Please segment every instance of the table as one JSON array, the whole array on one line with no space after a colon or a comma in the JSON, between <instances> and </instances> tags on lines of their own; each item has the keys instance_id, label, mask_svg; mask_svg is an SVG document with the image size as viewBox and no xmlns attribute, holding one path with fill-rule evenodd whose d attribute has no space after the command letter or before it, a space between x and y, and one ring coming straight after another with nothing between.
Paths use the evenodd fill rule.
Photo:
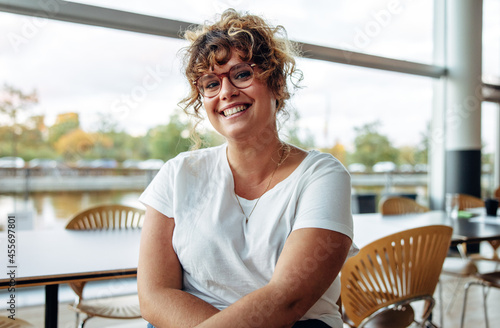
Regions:
<instances>
[{"instance_id":1,"label":"table","mask_svg":"<svg viewBox=\"0 0 500 328\"><path fill-rule=\"evenodd\" d=\"M413 228L429 225L447 225L453 227L453 232L451 244L454 245L465 242L468 243L478 243L483 241L500 239L500 217L488 217L484 215L479 215L470 219L452 219L448 217L444 211L431 211L424 213L397 215L388 215L384 216L379 213L357 214L353 214L354 228L354 241L358 247L362 247L373 241L390 234Z\"/></svg>"},{"instance_id":2,"label":"table","mask_svg":"<svg viewBox=\"0 0 500 328\"><path fill-rule=\"evenodd\" d=\"M0 249L4 252L0 256L0 264L2 268L0 272L0 289L7 289L11 284L11 274L15 284L15 288L30 286L45 286L46 295L45 320L45 327L57 328L58 292L59 284L71 282L99 280L115 278L135 277L137 273L137 267L139 255L140 230L109 230L87 231L55 230L53 231L23 231L15 232L15 241L8 237L8 231L0 232ZM8 257L8 248L14 243L16 252L14 257Z\"/></svg>"}]
</instances>

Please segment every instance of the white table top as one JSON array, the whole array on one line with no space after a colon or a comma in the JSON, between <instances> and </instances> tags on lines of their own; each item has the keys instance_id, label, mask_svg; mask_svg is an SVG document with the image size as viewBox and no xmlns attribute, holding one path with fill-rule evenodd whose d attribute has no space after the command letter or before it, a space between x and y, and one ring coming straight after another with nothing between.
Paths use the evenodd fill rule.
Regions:
<instances>
[{"instance_id":1,"label":"white table top","mask_svg":"<svg viewBox=\"0 0 500 328\"><path fill-rule=\"evenodd\" d=\"M384 236L405 230L428 225L447 225L453 227L452 244L465 241L472 243L478 242L485 240L500 239L500 218L481 216L477 216L470 219L452 219L448 217L444 211L432 211L425 213L398 215L389 215L383 216L379 213L361 214L357 214L353 215L354 227L354 241L358 247L362 247Z\"/></svg>"},{"instance_id":2,"label":"white table top","mask_svg":"<svg viewBox=\"0 0 500 328\"><path fill-rule=\"evenodd\" d=\"M7 252L9 242L7 236L7 231L0 232L0 250L4 253L0 255L0 288L6 288L8 284L10 266L15 266L15 277L17 285L45 285L78 280L98 279L104 276L117 275L121 274L131 276L136 275L139 254L140 230L119 230L85 231L55 230L53 231L20 231L15 233L15 264L9 263L10 259Z\"/></svg>"}]
</instances>

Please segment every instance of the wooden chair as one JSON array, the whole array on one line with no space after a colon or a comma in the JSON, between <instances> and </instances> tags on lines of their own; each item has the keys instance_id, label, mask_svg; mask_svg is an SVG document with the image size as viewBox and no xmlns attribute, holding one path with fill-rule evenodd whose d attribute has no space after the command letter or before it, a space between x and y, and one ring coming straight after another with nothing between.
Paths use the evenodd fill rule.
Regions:
<instances>
[{"instance_id":1,"label":"wooden chair","mask_svg":"<svg viewBox=\"0 0 500 328\"><path fill-rule=\"evenodd\" d=\"M498 199L500 202L500 187L498 187L494 193L494 197Z\"/></svg>"},{"instance_id":2,"label":"wooden chair","mask_svg":"<svg viewBox=\"0 0 500 328\"><path fill-rule=\"evenodd\" d=\"M428 212L429 208L426 207L419 204L415 201L409 198L405 197L386 197L380 202L379 211L382 215L397 215L415 213L419 213Z\"/></svg>"},{"instance_id":3,"label":"wooden chair","mask_svg":"<svg viewBox=\"0 0 500 328\"><path fill-rule=\"evenodd\" d=\"M120 205L101 205L82 211L72 218L66 226L66 229L73 230L89 230L112 229L138 229L142 227L145 212L144 210L128 206Z\"/></svg>"},{"instance_id":4,"label":"wooden chair","mask_svg":"<svg viewBox=\"0 0 500 328\"><path fill-rule=\"evenodd\" d=\"M458 194L459 210L465 210L469 208L474 208L483 207L485 206L484 201L480 198L473 196L465 194Z\"/></svg>"},{"instance_id":5,"label":"wooden chair","mask_svg":"<svg viewBox=\"0 0 500 328\"><path fill-rule=\"evenodd\" d=\"M84 299L83 292L86 282L68 283L78 297L75 304L71 306L71 309L77 312L78 327L83 328L88 319L94 317L98 317L118 319L135 319L141 317L138 298L137 294L121 296L105 297L94 299ZM66 229L75 230L96 230L119 229L140 229L143 223L145 211L137 208L121 205L101 205L85 210L79 213L67 224ZM86 318L80 320L79 313L86 314Z\"/></svg>"},{"instance_id":6,"label":"wooden chair","mask_svg":"<svg viewBox=\"0 0 500 328\"><path fill-rule=\"evenodd\" d=\"M4 316L0 316L0 328L34 328L35 326L26 321L23 320L16 317L15 320L9 318Z\"/></svg>"},{"instance_id":7,"label":"wooden chair","mask_svg":"<svg viewBox=\"0 0 500 328\"><path fill-rule=\"evenodd\" d=\"M342 303L346 320L352 327L406 327L417 321L411 303L422 300L427 301L420 325L422 326L426 323L435 303L433 296L441 272L441 268L449 247L452 233L452 227L441 225L435 225L415 228L390 235L373 242L363 247L357 255L347 260L341 271L341 291Z\"/></svg>"}]
</instances>

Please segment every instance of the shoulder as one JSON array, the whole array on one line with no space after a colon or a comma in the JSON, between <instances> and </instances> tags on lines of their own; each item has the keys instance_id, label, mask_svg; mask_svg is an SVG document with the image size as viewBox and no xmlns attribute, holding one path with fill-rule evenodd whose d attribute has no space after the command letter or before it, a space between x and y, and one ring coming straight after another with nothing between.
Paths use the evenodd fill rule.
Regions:
<instances>
[{"instance_id":1,"label":"shoulder","mask_svg":"<svg viewBox=\"0 0 500 328\"><path fill-rule=\"evenodd\" d=\"M187 169L191 168L193 169L208 164L217 162L222 156L225 152L226 145L224 143L223 145L195 150L180 153L175 157L171 159L166 162L165 166L173 168L182 168Z\"/></svg>"},{"instance_id":2,"label":"shoulder","mask_svg":"<svg viewBox=\"0 0 500 328\"><path fill-rule=\"evenodd\" d=\"M324 153L317 150L309 150L307 156L304 160L304 165L306 170L333 172L349 175L348 171L340 161L332 155L328 153Z\"/></svg>"}]
</instances>

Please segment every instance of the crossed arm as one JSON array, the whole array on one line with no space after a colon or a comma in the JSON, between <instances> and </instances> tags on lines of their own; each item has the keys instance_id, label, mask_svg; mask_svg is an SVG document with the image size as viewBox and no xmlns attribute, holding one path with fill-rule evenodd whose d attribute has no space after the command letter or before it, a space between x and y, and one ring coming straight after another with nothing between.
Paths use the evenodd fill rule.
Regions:
<instances>
[{"instance_id":1,"label":"crossed arm","mask_svg":"<svg viewBox=\"0 0 500 328\"><path fill-rule=\"evenodd\" d=\"M222 311L182 290L182 268L172 246L172 236L175 225L174 219L168 218L151 207L147 207L145 222L143 227L138 272L138 286L141 311L143 318L158 328L177 327L292 327L314 304L332 283L338 274L344 262L352 241L343 234L329 230L312 228L300 229L291 233L286 242L270 282L265 286L245 296Z\"/></svg>"}]
</instances>

